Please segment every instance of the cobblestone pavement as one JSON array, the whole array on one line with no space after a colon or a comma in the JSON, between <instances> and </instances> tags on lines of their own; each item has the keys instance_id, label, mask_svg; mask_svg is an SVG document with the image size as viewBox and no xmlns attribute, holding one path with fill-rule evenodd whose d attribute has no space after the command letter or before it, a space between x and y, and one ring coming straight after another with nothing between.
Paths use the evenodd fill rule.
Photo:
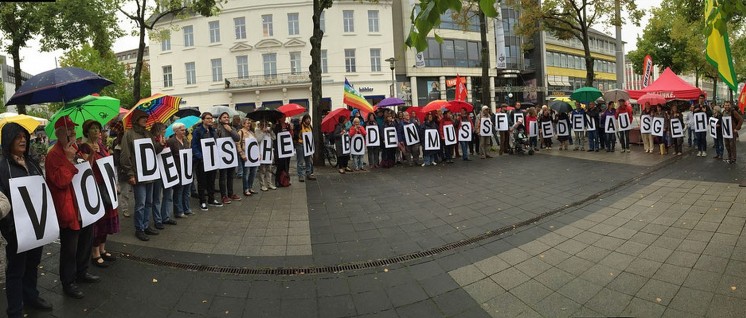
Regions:
<instances>
[{"instance_id":1,"label":"cobblestone pavement","mask_svg":"<svg viewBox=\"0 0 746 318\"><path fill-rule=\"evenodd\" d=\"M75 317L89 315L112 317L148 316L153 317L441 317L682 316L740 317L746 308L746 236L742 234L746 217L746 190L737 186L745 164L732 165L690 155L678 157L644 154L635 146L632 153L541 152L534 156L509 156L436 167L398 167L387 170L340 175L329 169L317 168L318 182L295 183L290 188L271 191L181 221L145 243L132 240L131 219L122 219L123 233L113 237L110 249L125 253L110 269L91 269L104 278L101 283L83 286L87 297L79 301L62 296L57 273L59 244L46 246L39 284L43 295L56 306L52 313L28 312L33 317ZM286 268L291 275L267 275L264 270ZM336 270L317 274L297 271L328 267Z\"/></svg>"}]
</instances>

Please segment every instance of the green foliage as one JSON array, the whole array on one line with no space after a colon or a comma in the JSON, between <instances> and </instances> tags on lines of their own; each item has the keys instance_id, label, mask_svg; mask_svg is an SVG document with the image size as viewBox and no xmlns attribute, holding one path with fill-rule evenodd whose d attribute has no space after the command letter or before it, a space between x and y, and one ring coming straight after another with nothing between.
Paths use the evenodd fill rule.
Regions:
<instances>
[{"instance_id":1,"label":"green foliage","mask_svg":"<svg viewBox=\"0 0 746 318\"><path fill-rule=\"evenodd\" d=\"M405 43L409 47L414 47L419 52L424 51L427 47L427 38L431 31L441 23L440 17L449 10L456 12L461 12L463 4L461 0L421 0L411 12L410 17L412 24L410 31ZM496 5L500 5L498 0L471 0L470 3L478 3L480 10L484 13L486 17L497 17ZM435 34L436 40L441 41L439 36Z\"/></svg>"},{"instance_id":2,"label":"green foliage","mask_svg":"<svg viewBox=\"0 0 746 318\"><path fill-rule=\"evenodd\" d=\"M101 55L89 43L65 52L60 61L61 66L66 67L80 67L99 74L115 83L106 87L99 94L112 97L119 99L122 106L130 106L135 104L131 94L132 78L127 74L125 66L118 61L112 51L110 50Z\"/></svg>"}]
</instances>

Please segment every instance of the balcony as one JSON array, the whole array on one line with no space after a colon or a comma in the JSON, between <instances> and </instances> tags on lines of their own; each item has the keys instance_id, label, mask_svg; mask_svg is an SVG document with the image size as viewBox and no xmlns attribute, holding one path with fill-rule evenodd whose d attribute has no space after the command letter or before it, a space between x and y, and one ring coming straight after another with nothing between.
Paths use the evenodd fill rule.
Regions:
<instances>
[{"instance_id":1,"label":"balcony","mask_svg":"<svg viewBox=\"0 0 746 318\"><path fill-rule=\"evenodd\" d=\"M285 87L295 85L302 86L311 83L309 72L299 72L297 73L281 73L273 75L257 75L240 78L239 77L225 78L225 89L228 90L252 88L257 88L279 86Z\"/></svg>"}]
</instances>

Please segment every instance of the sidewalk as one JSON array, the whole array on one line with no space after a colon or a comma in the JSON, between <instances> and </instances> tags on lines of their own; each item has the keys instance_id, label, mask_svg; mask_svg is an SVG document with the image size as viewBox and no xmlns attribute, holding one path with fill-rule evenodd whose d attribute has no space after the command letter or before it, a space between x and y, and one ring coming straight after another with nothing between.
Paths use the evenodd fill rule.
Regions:
<instances>
[{"instance_id":1,"label":"sidewalk","mask_svg":"<svg viewBox=\"0 0 746 318\"><path fill-rule=\"evenodd\" d=\"M746 237L742 234L746 216L746 192L737 179L746 164L731 165L689 155L682 158L645 154L634 146L631 154L614 153L542 152L535 156L507 156L446 166L402 168L340 175L330 169L316 168L319 181L300 183L222 208L214 208L166 230L149 242L115 243L109 248L131 253L106 270L91 269L105 279L102 283L84 286L86 298L80 301L62 297L57 275L58 245L46 246L40 283L42 295L54 303L53 317L75 317L93 313L97 316L116 317L148 316L267 317L434 317L595 316L696 316L739 317L746 309ZM274 256L240 255L241 248L220 250L231 235L262 214L294 215L292 211L305 196L311 249L309 255L290 254ZM234 274L223 269L244 270L283 267L287 269L360 264L430 251L438 252L378 266L316 274L276 275ZM220 237L209 252L172 251L176 238L193 241L202 234ZM148 260L170 261L174 264L194 265L191 270L151 265ZM449 244L469 239L471 243L446 249ZM524 226L511 227L533 217L539 220ZM498 229L508 229L499 235L483 235ZM45 317L50 315L32 312L31 317ZM147 262L131 261L136 255ZM124 218L123 228L132 225ZM111 239L125 239L121 233Z\"/></svg>"}]
</instances>

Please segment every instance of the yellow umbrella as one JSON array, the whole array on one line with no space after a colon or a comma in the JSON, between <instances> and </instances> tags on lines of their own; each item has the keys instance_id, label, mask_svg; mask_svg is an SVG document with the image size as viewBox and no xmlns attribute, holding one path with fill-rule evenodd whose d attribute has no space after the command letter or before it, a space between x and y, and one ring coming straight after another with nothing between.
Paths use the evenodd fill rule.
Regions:
<instances>
[{"instance_id":1,"label":"yellow umbrella","mask_svg":"<svg viewBox=\"0 0 746 318\"><path fill-rule=\"evenodd\" d=\"M0 119L0 133L3 126L8 123L16 123L20 125L29 132L29 134L33 133L40 123L37 119L31 116L20 114L22 115L18 115L10 116ZM0 140L2 140L1 135L0 136Z\"/></svg>"}]
</instances>

